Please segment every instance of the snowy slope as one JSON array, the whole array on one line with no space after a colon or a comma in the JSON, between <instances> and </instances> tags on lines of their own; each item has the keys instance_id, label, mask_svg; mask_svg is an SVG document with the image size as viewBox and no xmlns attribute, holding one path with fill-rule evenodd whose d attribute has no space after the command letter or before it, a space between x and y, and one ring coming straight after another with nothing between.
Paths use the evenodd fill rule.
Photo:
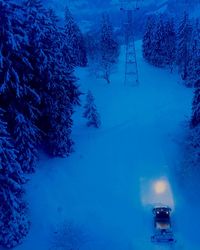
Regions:
<instances>
[{"instance_id":1,"label":"snowy slope","mask_svg":"<svg viewBox=\"0 0 200 250\"><path fill-rule=\"evenodd\" d=\"M31 231L23 245L15 249L20 250L49 250L52 233L57 230L57 225L65 221L71 221L83 230L87 240L80 250L156 250L173 249L168 247L153 245L149 242L152 231L152 218L151 209L154 204L163 203L171 206L174 210L174 223L175 233L178 241L174 249L181 250L200 250L200 240L194 232L198 229L200 221L193 225L194 231L188 230L193 216L193 208L185 203L181 191L177 185L171 170L178 161L176 153L177 147L175 142L177 134L182 129L181 125L190 114L190 107L192 95L191 91L178 84L178 76L167 71L155 68L145 63L141 55L141 43L137 42L137 49L140 83L139 87L124 86L124 52L123 47L118 67L112 77L112 83L108 86L104 81L95 79L89 72L84 69L78 71L82 91L92 90L96 99L96 103L102 118L102 126L99 130L87 128L84 121L81 117L82 109L78 109L75 118L76 122L74 127L73 134L76 144L75 152L69 159L48 159L44 156L40 162L38 171L33 176L27 187L27 195L30 203L32 224ZM163 193L156 188L159 183L164 183L165 189Z\"/></svg>"}]
</instances>

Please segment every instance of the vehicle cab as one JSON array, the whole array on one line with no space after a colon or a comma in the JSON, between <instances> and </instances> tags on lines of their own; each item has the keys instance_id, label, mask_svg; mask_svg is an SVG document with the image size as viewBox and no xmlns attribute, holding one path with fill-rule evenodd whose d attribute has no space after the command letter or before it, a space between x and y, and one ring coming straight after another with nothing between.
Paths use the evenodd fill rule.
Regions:
<instances>
[{"instance_id":1,"label":"vehicle cab","mask_svg":"<svg viewBox=\"0 0 200 250\"><path fill-rule=\"evenodd\" d=\"M153 211L154 219L154 229L155 233L154 234L151 238L152 242L161 242L165 243L169 242L171 243L175 242L172 230L171 219L171 208L167 206L156 206L158 207L154 207L152 213Z\"/></svg>"}]
</instances>

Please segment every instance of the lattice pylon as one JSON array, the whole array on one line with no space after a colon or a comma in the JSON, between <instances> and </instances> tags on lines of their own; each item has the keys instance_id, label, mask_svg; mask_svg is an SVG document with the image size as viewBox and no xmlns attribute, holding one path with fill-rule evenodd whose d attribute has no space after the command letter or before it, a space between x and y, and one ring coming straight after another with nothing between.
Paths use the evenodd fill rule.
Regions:
<instances>
[{"instance_id":1,"label":"lattice pylon","mask_svg":"<svg viewBox=\"0 0 200 250\"><path fill-rule=\"evenodd\" d=\"M138 1L125 0L124 3L125 3L123 10L124 11L125 11L126 16L126 20L124 25L126 26L125 29L125 43L126 49L125 68L125 85L130 85L135 86L139 84L138 69L137 64L137 60L135 46L134 32L133 21L133 14L135 10L136 9L131 9L130 4L130 3L134 2L135 3ZM128 2L128 5L125 4L127 4Z\"/></svg>"}]
</instances>

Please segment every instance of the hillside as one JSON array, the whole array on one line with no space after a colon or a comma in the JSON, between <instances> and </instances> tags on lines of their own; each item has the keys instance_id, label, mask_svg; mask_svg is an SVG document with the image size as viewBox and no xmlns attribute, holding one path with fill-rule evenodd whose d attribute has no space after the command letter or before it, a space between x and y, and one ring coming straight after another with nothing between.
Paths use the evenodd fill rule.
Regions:
<instances>
[{"instance_id":1,"label":"hillside","mask_svg":"<svg viewBox=\"0 0 200 250\"><path fill-rule=\"evenodd\" d=\"M78 22L83 32L86 32L91 29L96 29L96 27L99 23L103 12L108 12L111 17L113 22L115 26L119 28L122 24L123 16L120 12L120 4L118 0L102 1L80 0L70 1L72 0L64 1L59 1L59 3L55 0L48 1L44 0L45 4L49 7L54 9L59 17L63 20L65 7L68 6L72 12L74 16ZM183 15L182 14L185 10L189 11L191 17L195 17L199 16L200 4L195 3L200 1L198 0L189 2L180 0L164 0L160 1L156 0L139 0L139 5L140 9L135 15L135 22L138 24L135 28L136 36L137 34L140 38L145 24L146 17L151 14L158 14L163 13L175 16Z\"/></svg>"},{"instance_id":2,"label":"hillside","mask_svg":"<svg viewBox=\"0 0 200 250\"><path fill-rule=\"evenodd\" d=\"M87 69L78 70L81 88L84 93L90 88L96 99L96 103L102 118L102 126L99 130L87 128L82 117L82 108L78 109L75 115L75 124L73 132L76 143L75 153L69 159L49 159L42 157L37 172L28 184L27 190L30 207L32 225L30 234L22 246L15 249L20 250L42 250L65 249L63 248L51 248L51 243L60 226L63 222L68 221L77 227L79 236L74 232L72 242L76 242L76 237L84 237L82 245L73 249L88 250L139 250L172 249L164 246L158 248L149 241L152 234L152 206L159 203L168 203L174 210L173 219L175 234L178 241L174 249L189 250L199 250L200 241L194 232L198 232L199 220L193 226L193 230L189 229L193 217L194 209L184 201L180 187L176 183L176 179L172 170L179 161L177 151L176 139L186 116L190 116L190 110L192 91L178 84L180 78L175 74L171 74L166 70L154 68L143 61L141 53L141 42L137 42L137 49L140 83L139 87L124 86L124 49L122 48L118 66L112 77L112 82L109 86L103 81L92 76ZM159 192L155 187L159 183L164 183L165 188L163 192Z\"/></svg>"}]
</instances>

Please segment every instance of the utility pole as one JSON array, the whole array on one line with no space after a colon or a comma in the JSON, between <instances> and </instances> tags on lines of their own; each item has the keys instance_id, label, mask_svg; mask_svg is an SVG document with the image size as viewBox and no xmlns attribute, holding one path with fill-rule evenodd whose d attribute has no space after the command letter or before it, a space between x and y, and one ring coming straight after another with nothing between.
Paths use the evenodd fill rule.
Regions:
<instances>
[{"instance_id":1,"label":"utility pole","mask_svg":"<svg viewBox=\"0 0 200 250\"><path fill-rule=\"evenodd\" d=\"M125 21L124 25L125 31L125 44L126 48L125 51L126 55L125 60L125 85L133 86L137 86L139 84L138 69L136 53L135 47L134 28L134 22L133 20L135 11L139 10L139 1L141 0L120 0L121 6L120 10L124 12L125 14Z\"/></svg>"}]
</instances>

